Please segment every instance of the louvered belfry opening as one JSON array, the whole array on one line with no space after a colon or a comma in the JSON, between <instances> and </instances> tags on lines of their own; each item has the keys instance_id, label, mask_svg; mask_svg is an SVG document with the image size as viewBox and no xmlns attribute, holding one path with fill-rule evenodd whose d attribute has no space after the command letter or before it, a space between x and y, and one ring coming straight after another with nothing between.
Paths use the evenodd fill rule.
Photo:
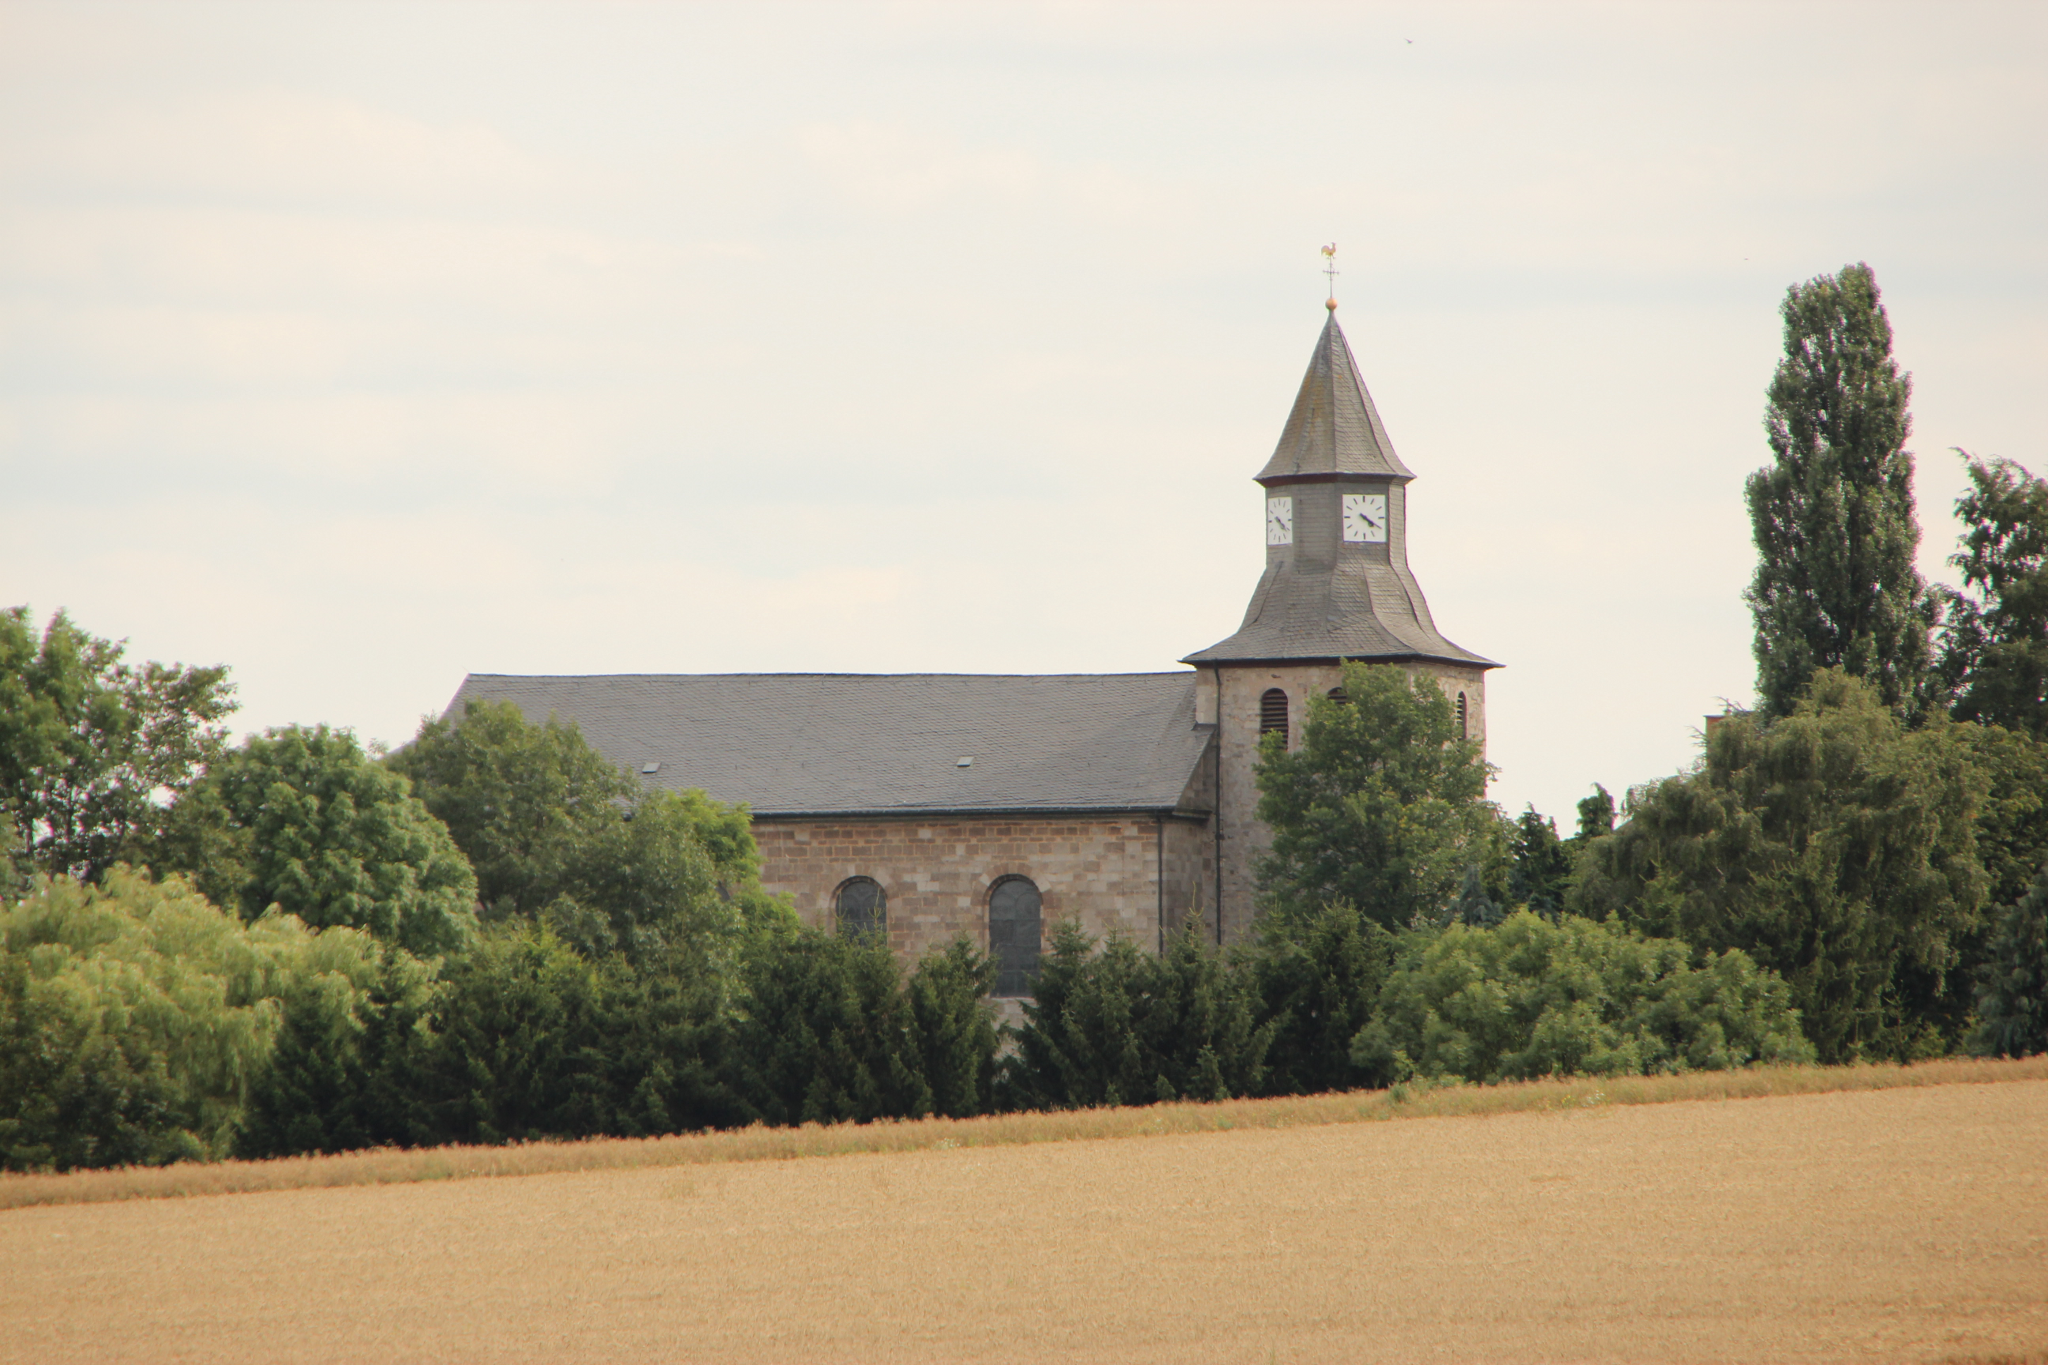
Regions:
<instances>
[{"instance_id":1,"label":"louvered belfry opening","mask_svg":"<svg viewBox=\"0 0 2048 1365\"><path fill-rule=\"evenodd\" d=\"M886 936L886 898L882 887L870 877L854 877L841 884L835 895L834 906L838 932L849 937Z\"/></svg>"},{"instance_id":2,"label":"louvered belfry opening","mask_svg":"<svg viewBox=\"0 0 2048 1365\"><path fill-rule=\"evenodd\" d=\"M1341 705L1349 703L1348 692L1341 686L1330 690L1327 694L1329 700Z\"/></svg>"},{"instance_id":3,"label":"louvered belfry opening","mask_svg":"<svg viewBox=\"0 0 2048 1365\"><path fill-rule=\"evenodd\" d=\"M1457 719L1461 738L1469 738L1468 703L1466 693L1460 692L1457 698Z\"/></svg>"},{"instance_id":4,"label":"louvered belfry opening","mask_svg":"<svg viewBox=\"0 0 2048 1365\"><path fill-rule=\"evenodd\" d=\"M1289 709L1287 695L1281 688L1271 688L1262 695L1260 706L1260 735L1276 732L1280 734L1284 743L1289 739Z\"/></svg>"},{"instance_id":5,"label":"louvered belfry opening","mask_svg":"<svg viewBox=\"0 0 2048 1365\"><path fill-rule=\"evenodd\" d=\"M996 979L992 994L998 998L1032 997L1040 958L1043 929L1042 896L1034 882L1022 876L1007 876L998 880L991 890L988 901L990 954L996 959Z\"/></svg>"}]
</instances>

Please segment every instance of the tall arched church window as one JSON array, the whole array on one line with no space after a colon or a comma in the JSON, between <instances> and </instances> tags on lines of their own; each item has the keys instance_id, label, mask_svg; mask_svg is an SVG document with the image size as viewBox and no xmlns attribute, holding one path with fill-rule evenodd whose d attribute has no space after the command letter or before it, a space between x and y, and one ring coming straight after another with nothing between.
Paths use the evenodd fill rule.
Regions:
<instances>
[{"instance_id":1,"label":"tall arched church window","mask_svg":"<svg viewBox=\"0 0 2048 1365\"><path fill-rule=\"evenodd\" d=\"M835 894L834 905L836 925L839 933L846 936L886 935L886 896L879 883L868 877L856 876L842 883Z\"/></svg>"},{"instance_id":2,"label":"tall arched church window","mask_svg":"<svg viewBox=\"0 0 2048 1365\"><path fill-rule=\"evenodd\" d=\"M1031 997L1040 957L1043 930L1042 895L1032 880L1021 876L1005 876L996 882L989 893L989 939L991 955L995 958L996 976L993 994L998 997Z\"/></svg>"},{"instance_id":3,"label":"tall arched church window","mask_svg":"<svg viewBox=\"0 0 2048 1365\"><path fill-rule=\"evenodd\" d=\"M1280 734L1284 744L1289 736L1289 709L1287 695L1281 688L1271 688L1262 695L1260 706L1260 734L1275 732Z\"/></svg>"},{"instance_id":4,"label":"tall arched church window","mask_svg":"<svg viewBox=\"0 0 2048 1365\"><path fill-rule=\"evenodd\" d=\"M1459 692L1456 705L1457 719L1461 738L1469 738L1469 724L1468 703L1466 693Z\"/></svg>"}]
</instances>

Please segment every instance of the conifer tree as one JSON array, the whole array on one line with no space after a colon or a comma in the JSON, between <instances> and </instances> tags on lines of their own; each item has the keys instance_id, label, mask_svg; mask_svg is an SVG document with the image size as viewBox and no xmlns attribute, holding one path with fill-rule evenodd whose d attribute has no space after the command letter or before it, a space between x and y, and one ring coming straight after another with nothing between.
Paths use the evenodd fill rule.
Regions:
<instances>
[{"instance_id":1,"label":"conifer tree","mask_svg":"<svg viewBox=\"0 0 2048 1365\"><path fill-rule=\"evenodd\" d=\"M1768 391L1766 426L1775 464L1752 475L1745 488L1760 562L1746 597L1754 616L1760 711L1766 719L1787 715L1817 669L1835 667L1870 681L1888 707L1912 711L1924 687L1930 652L1928 599L1913 560L1918 538L1912 489L1913 460L1903 446L1910 430L1910 377L1900 373L1891 351L1891 330L1871 268L1860 263L1790 288L1783 303L1784 353Z\"/></svg>"},{"instance_id":2,"label":"conifer tree","mask_svg":"<svg viewBox=\"0 0 2048 1365\"><path fill-rule=\"evenodd\" d=\"M2048 1050L2048 865L2044 865L2027 893L2001 913L1982 974L1978 998L1980 1021L1975 1041L1976 1051L1997 1055L2026 1056Z\"/></svg>"}]
</instances>

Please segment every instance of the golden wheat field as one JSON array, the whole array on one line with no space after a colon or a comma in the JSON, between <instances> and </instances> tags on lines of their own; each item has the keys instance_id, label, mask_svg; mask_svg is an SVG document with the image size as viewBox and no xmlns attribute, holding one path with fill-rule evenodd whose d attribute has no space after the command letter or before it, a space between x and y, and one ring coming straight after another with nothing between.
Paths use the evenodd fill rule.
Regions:
<instances>
[{"instance_id":1,"label":"golden wheat field","mask_svg":"<svg viewBox=\"0 0 2048 1365\"><path fill-rule=\"evenodd\" d=\"M239 1360L1174 1361L1922 1361L2036 1358L2048 1345L2048 1079L1619 1107L1594 1102L1533 1112L866 1154L18 1208L0 1214L0 1360Z\"/></svg>"}]
</instances>

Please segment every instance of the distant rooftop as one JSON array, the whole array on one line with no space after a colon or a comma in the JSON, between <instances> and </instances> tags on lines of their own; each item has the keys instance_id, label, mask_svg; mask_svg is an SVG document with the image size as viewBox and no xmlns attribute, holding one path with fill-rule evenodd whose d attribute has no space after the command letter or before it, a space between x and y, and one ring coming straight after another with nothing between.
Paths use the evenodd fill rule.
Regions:
<instances>
[{"instance_id":1,"label":"distant rooftop","mask_svg":"<svg viewBox=\"0 0 2048 1365\"><path fill-rule=\"evenodd\" d=\"M747 803L758 816L1050 811L1171 810L1182 804L1210 736L1193 725L1193 673L1180 672L1094 675L839 674L521 675L471 674L448 708L455 719L470 700L512 701L530 721L573 720L594 748L653 788L704 790L717 800Z\"/></svg>"}]
</instances>

